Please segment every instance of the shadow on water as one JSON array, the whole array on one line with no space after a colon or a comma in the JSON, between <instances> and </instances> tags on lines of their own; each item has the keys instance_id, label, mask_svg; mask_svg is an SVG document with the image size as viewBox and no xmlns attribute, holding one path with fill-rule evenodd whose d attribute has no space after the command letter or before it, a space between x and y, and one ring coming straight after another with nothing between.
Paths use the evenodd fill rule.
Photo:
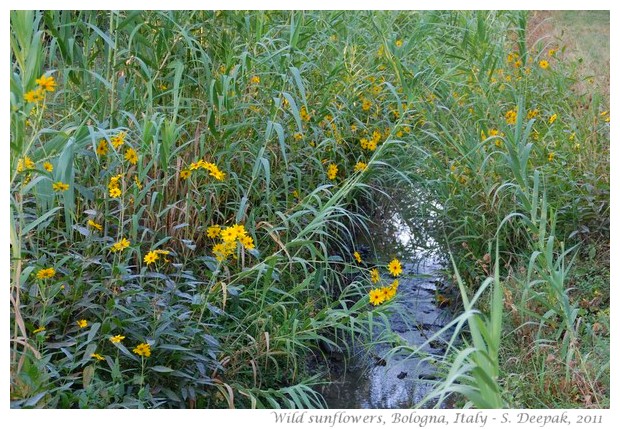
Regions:
<instances>
[{"instance_id":1,"label":"shadow on water","mask_svg":"<svg viewBox=\"0 0 620 429\"><path fill-rule=\"evenodd\" d=\"M426 239L426 249L413 247L412 232L398 213L393 213L382 227L387 229L372 236L378 260L387 260L394 256L396 240L399 245L398 253L403 263L403 273L399 280L398 294L389 312L389 324L392 332L378 320L374 335L376 342L369 351L354 346L353 357L346 362L339 357L330 361L330 371L332 375L331 381L317 389L323 395L329 408L357 409L362 408L414 408L431 390L433 381L438 378L436 367L432 364L433 356L440 358L446 353L443 345L452 331L448 331L432 341L427 341L453 319L448 299L443 297L445 260L437 251L436 243ZM421 353L390 353L393 345L405 345L414 350L428 342L421 349ZM382 277L387 278L389 273L383 272ZM389 341L385 341L386 335L392 337Z\"/></svg>"}]
</instances>

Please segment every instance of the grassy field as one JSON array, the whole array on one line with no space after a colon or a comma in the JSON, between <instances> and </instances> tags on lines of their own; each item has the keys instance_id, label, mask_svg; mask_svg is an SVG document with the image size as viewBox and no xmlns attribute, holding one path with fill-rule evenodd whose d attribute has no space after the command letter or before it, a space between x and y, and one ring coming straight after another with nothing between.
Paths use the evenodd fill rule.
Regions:
<instances>
[{"instance_id":1,"label":"grassy field","mask_svg":"<svg viewBox=\"0 0 620 429\"><path fill-rule=\"evenodd\" d=\"M608 98L610 83L610 11L538 11L531 13L529 28L530 33L529 38L531 43L540 40L550 43L555 43L563 49L567 58L578 64L581 74L593 78L597 85L597 89Z\"/></svg>"},{"instance_id":2,"label":"grassy field","mask_svg":"<svg viewBox=\"0 0 620 429\"><path fill-rule=\"evenodd\" d=\"M382 200L415 188L409 224L435 239L453 262L449 272L461 297L458 328L440 365L446 377L438 381L433 394L443 400L454 395L476 407L604 407L609 405L609 103L603 80L585 74L577 49L553 37L533 37L526 12L380 12L188 11L21 11L11 12L11 406L18 408L180 408L321 407L326 404L313 387L323 376L308 369L309 357L328 360L326 349L347 351L352 338L368 339L374 322L390 313L402 268L397 251L377 262L357 247L359 237L370 243L369 224Z\"/></svg>"}]
</instances>

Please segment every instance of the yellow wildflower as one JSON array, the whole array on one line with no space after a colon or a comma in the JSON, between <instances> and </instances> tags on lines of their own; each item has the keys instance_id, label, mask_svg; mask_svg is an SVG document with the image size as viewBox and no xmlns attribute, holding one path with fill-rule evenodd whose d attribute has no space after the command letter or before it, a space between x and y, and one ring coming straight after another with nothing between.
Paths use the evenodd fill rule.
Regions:
<instances>
[{"instance_id":1,"label":"yellow wildflower","mask_svg":"<svg viewBox=\"0 0 620 429\"><path fill-rule=\"evenodd\" d=\"M557 52L556 49L550 49L548 52L548 56L551 57L555 56L556 52Z\"/></svg>"},{"instance_id":2,"label":"yellow wildflower","mask_svg":"<svg viewBox=\"0 0 620 429\"><path fill-rule=\"evenodd\" d=\"M328 179L333 180L336 178L338 172L338 168L336 164L332 163L328 165L327 171L327 175Z\"/></svg>"},{"instance_id":3,"label":"yellow wildflower","mask_svg":"<svg viewBox=\"0 0 620 429\"><path fill-rule=\"evenodd\" d=\"M234 224L231 228L235 231L237 239L238 238L245 236L247 234L247 230L246 232L244 225L238 224Z\"/></svg>"},{"instance_id":4,"label":"yellow wildflower","mask_svg":"<svg viewBox=\"0 0 620 429\"><path fill-rule=\"evenodd\" d=\"M395 297L396 296L396 292L398 289L398 280L395 280L386 288L388 292L386 298L387 299L391 299Z\"/></svg>"},{"instance_id":5,"label":"yellow wildflower","mask_svg":"<svg viewBox=\"0 0 620 429\"><path fill-rule=\"evenodd\" d=\"M50 267L51 268L40 269L37 273L36 275L37 279L44 279L51 278L55 276L56 272L54 268Z\"/></svg>"},{"instance_id":6,"label":"yellow wildflower","mask_svg":"<svg viewBox=\"0 0 620 429\"><path fill-rule=\"evenodd\" d=\"M24 156L24 158L18 160L17 169L18 172L21 172L25 170L31 169L35 169L36 167L35 163L34 163L30 157L26 156Z\"/></svg>"},{"instance_id":7,"label":"yellow wildflower","mask_svg":"<svg viewBox=\"0 0 620 429\"><path fill-rule=\"evenodd\" d=\"M109 189L109 196L113 198L117 198L121 196L122 194L121 190L117 187L114 187Z\"/></svg>"},{"instance_id":8,"label":"yellow wildflower","mask_svg":"<svg viewBox=\"0 0 620 429\"><path fill-rule=\"evenodd\" d=\"M109 149L107 142L105 139L101 139L103 140L100 140L97 146L96 151L97 154L103 156L101 155L106 155Z\"/></svg>"},{"instance_id":9,"label":"yellow wildflower","mask_svg":"<svg viewBox=\"0 0 620 429\"><path fill-rule=\"evenodd\" d=\"M311 116L308 112L305 106L302 106L300 110L300 116L302 120L306 122L310 121L311 117Z\"/></svg>"},{"instance_id":10,"label":"yellow wildflower","mask_svg":"<svg viewBox=\"0 0 620 429\"><path fill-rule=\"evenodd\" d=\"M610 122L610 118L609 111L604 111L599 114L602 117L604 117L604 121L606 122Z\"/></svg>"},{"instance_id":11,"label":"yellow wildflower","mask_svg":"<svg viewBox=\"0 0 620 429\"><path fill-rule=\"evenodd\" d=\"M126 136L126 132L121 132L115 136L111 138L111 143L115 149L117 149L122 145L124 144L124 140Z\"/></svg>"},{"instance_id":12,"label":"yellow wildflower","mask_svg":"<svg viewBox=\"0 0 620 429\"><path fill-rule=\"evenodd\" d=\"M35 81L40 87L43 91L54 92L56 88L56 84L55 80L53 76L48 76L42 75L40 78L35 80Z\"/></svg>"},{"instance_id":13,"label":"yellow wildflower","mask_svg":"<svg viewBox=\"0 0 620 429\"><path fill-rule=\"evenodd\" d=\"M255 75L251 77L250 81L252 84L256 84L260 83L260 77Z\"/></svg>"},{"instance_id":14,"label":"yellow wildflower","mask_svg":"<svg viewBox=\"0 0 620 429\"><path fill-rule=\"evenodd\" d=\"M550 152L548 155L548 162L553 162L555 156L554 152Z\"/></svg>"},{"instance_id":15,"label":"yellow wildflower","mask_svg":"<svg viewBox=\"0 0 620 429\"><path fill-rule=\"evenodd\" d=\"M203 161L202 161L198 163L200 164L198 165L205 169L209 170L209 175L215 178L215 179L219 181L223 181L225 178L225 173L220 170L219 169L216 165L211 163L207 163Z\"/></svg>"},{"instance_id":16,"label":"yellow wildflower","mask_svg":"<svg viewBox=\"0 0 620 429\"><path fill-rule=\"evenodd\" d=\"M375 306L380 305L385 299L383 294L379 288L377 288L370 291L369 296L370 303Z\"/></svg>"},{"instance_id":17,"label":"yellow wildflower","mask_svg":"<svg viewBox=\"0 0 620 429\"><path fill-rule=\"evenodd\" d=\"M388 287L384 287L380 289L380 292L382 296L384 302L389 300L389 299L395 295L395 293L393 294L391 293L391 289Z\"/></svg>"},{"instance_id":18,"label":"yellow wildflower","mask_svg":"<svg viewBox=\"0 0 620 429\"><path fill-rule=\"evenodd\" d=\"M187 180L191 175L191 171L185 169L180 171L179 175L182 180Z\"/></svg>"},{"instance_id":19,"label":"yellow wildflower","mask_svg":"<svg viewBox=\"0 0 620 429\"><path fill-rule=\"evenodd\" d=\"M141 343L132 350L134 353L140 356L145 357L150 357L151 353L150 345L147 343Z\"/></svg>"},{"instance_id":20,"label":"yellow wildflower","mask_svg":"<svg viewBox=\"0 0 620 429\"><path fill-rule=\"evenodd\" d=\"M386 301L391 299L396 296L397 290L397 288L395 287L390 286L382 289L383 294L384 293Z\"/></svg>"},{"instance_id":21,"label":"yellow wildflower","mask_svg":"<svg viewBox=\"0 0 620 429\"><path fill-rule=\"evenodd\" d=\"M100 231L102 231L103 230L102 225L99 224L95 222L91 219L89 219L87 223L87 225L92 227Z\"/></svg>"},{"instance_id":22,"label":"yellow wildflower","mask_svg":"<svg viewBox=\"0 0 620 429\"><path fill-rule=\"evenodd\" d=\"M126 338L122 335L116 335L112 337L111 336L109 340L113 343L119 343Z\"/></svg>"},{"instance_id":23,"label":"yellow wildflower","mask_svg":"<svg viewBox=\"0 0 620 429\"><path fill-rule=\"evenodd\" d=\"M65 191L69 189L69 185L60 181L59 181L52 184L52 189L56 192L61 192Z\"/></svg>"},{"instance_id":24,"label":"yellow wildflower","mask_svg":"<svg viewBox=\"0 0 620 429\"><path fill-rule=\"evenodd\" d=\"M159 257L157 252L153 251L151 251L147 253L144 258L144 262L148 265L155 262Z\"/></svg>"},{"instance_id":25,"label":"yellow wildflower","mask_svg":"<svg viewBox=\"0 0 620 429\"><path fill-rule=\"evenodd\" d=\"M354 167L354 171L356 171L357 172L366 170L367 166L367 164L363 162L359 161L361 162L357 162Z\"/></svg>"},{"instance_id":26,"label":"yellow wildflower","mask_svg":"<svg viewBox=\"0 0 620 429\"><path fill-rule=\"evenodd\" d=\"M49 161L48 163L47 161L43 163L43 167L46 171L51 172L53 171L53 166Z\"/></svg>"},{"instance_id":27,"label":"yellow wildflower","mask_svg":"<svg viewBox=\"0 0 620 429\"><path fill-rule=\"evenodd\" d=\"M114 252L119 252L127 248L131 244L130 241L125 238L123 238L117 242L111 247L111 251Z\"/></svg>"},{"instance_id":28,"label":"yellow wildflower","mask_svg":"<svg viewBox=\"0 0 620 429\"><path fill-rule=\"evenodd\" d=\"M208 173L212 176L217 180L219 181L223 181L225 178L226 174L220 170L215 170Z\"/></svg>"},{"instance_id":29,"label":"yellow wildflower","mask_svg":"<svg viewBox=\"0 0 620 429\"><path fill-rule=\"evenodd\" d=\"M372 107L372 103L368 99L364 98L362 100L362 108L364 111L368 111Z\"/></svg>"},{"instance_id":30,"label":"yellow wildflower","mask_svg":"<svg viewBox=\"0 0 620 429\"><path fill-rule=\"evenodd\" d=\"M208 237L214 239L218 237L220 235L221 231L221 227L218 225L212 225L208 227L206 233Z\"/></svg>"},{"instance_id":31,"label":"yellow wildflower","mask_svg":"<svg viewBox=\"0 0 620 429\"><path fill-rule=\"evenodd\" d=\"M353 254L354 257L357 262L357 263L361 263L362 261L362 259L360 253L357 251L356 250Z\"/></svg>"},{"instance_id":32,"label":"yellow wildflower","mask_svg":"<svg viewBox=\"0 0 620 429\"><path fill-rule=\"evenodd\" d=\"M39 327L33 331L33 334L37 334L45 331L47 327L41 326Z\"/></svg>"},{"instance_id":33,"label":"yellow wildflower","mask_svg":"<svg viewBox=\"0 0 620 429\"><path fill-rule=\"evenodd\" d=\"M505 115L505 119L507 124L512 125L516 123L517 115L517 111L515 110L509 110Z\"/></svg>"},{"instance_id":34,"label":"yellow wildflower","mask_svg":"<svg viewBox=\"0 0 620 429\"><path fill-rule=\"evenodd\" d=\"M557 114L553 114L549 119L549 124L553 124L556 120L558 116Z\"/></svg>"},{"instance_id":35,"label":"yellow wildflower","mask_svg":"<svg viewBox=\"0 0 620 429\"><path fill-rule=\"evenodd\" d=\"M229 248L225 243L219 243L215 245L214 245L212 249L212 252L217 260L222 263L227 258L230 253Z\"/></svg>"},{"instance_id":36,"label":"yellow wildflower","mask_svg":"<svg viewBox=\"0 0 620 429\"><path fill-rule=\"evenodd\" d=\"M236 228L232 227L227 227L220 232L221 237L224 242L232 242L236 240L238 235L238 232Z\"/></svg>"},{"instance_id":37,"label":"yellow wildflower","mask_svg":"<svg viewBox=\"0 0 620 429\"><path fill-rule=\"evenodd\" d=\"M400 261L396 258L394 258L388 265L388 270L394 277L398 277L402 272L402 267Z\"/></svg>"},{"instance_id":38,"label":"yellow wildflower","mask_svg":"<svg viewBox=\"0 0 620 429\"><path fill-rule=\"evenodd\" d=\"M43 100L44 96L44 92L42 88L38 87L37 89L29 91L28 92L24 94L24 99L26 102L33 103L37 103Z\"/></svg>"},{"instance_id":39,"label":"yellow wildflower","mask_svg":"<svg viewBox=\"0 0 620 429\"><path fill-rule=\"evenodd\" d=\"M380 278L379 270L376 268L374 268L370 270L370 279L373 284L375 284L379 282Z\"/></svg>"},{"instance_id":40,"label":"yellow wildflower","mask_svg":"<svg viewBox=\"0 0 620 429\"><path fill-rule=\"evenodd\" d=\"M403 44L403 40L402 39L398 39L397 41L396 39L395 46L401 48Z\"/></svg>"},{"instance_id":41,"label":"yellow wildflower","mask_svg":"<svg viewBox=\"0 0 620 429\"><path fill-rule=\"evenodd\" d=\"M131 147L126 150L124 158L132 165L136 165L138 161L138 157L137 152Z\"/></svg>"},{"instance_id":42,"label":"yellow wildflower","mask_svg":"<svg viewBox=\"0 0 620 429\"><path fill-rule=\"evenodd\" d=\"M101 355L97 353L93 353L92 352L91 357L99 361L102 361L106 359Z\"/></svg>"},{"instance_id":43,"label":"yellow wildflower","mask_svg":"<svg viewBox=\"0 0 620 429\"><path fill-rule=\"evenodd\" d=\"M544 60L540 60L542 61L539 61L539 65L542 69L546 69L550 66L549 65L548 61Z\"/></svg>"},{"instance_id":44,"label":"yellow wildflower","mask_svg":"<svg viewBox=\"0 0 620 429\"><path fill-rule=\"evenodd\" d=\"M528 110L527 118L530 119L537 117L539 114L539 109L535 108L535 109Z\"/></svg>"},{"instance_id":45,"label":"yellow wildflower","mask_svg":"<svg viewBox=\"0 0 620 429\"><path fill-rule=\"evenodd\" d=\"M248 235L241 236L238 240L241 245L248 250L251 250L255 248L254 242L252 237Z\"/></svg>"},{"instance_id":46,"label":"yellow wildflower","mask_svg":"<svg viewBox=\"0 0 620 429\"><path fill-rule=\"evenodd\" d=\"M88 325L88 321L84 319L81 319L76 322L79 328L86 328Z\"/></svg>"}]
</instances>

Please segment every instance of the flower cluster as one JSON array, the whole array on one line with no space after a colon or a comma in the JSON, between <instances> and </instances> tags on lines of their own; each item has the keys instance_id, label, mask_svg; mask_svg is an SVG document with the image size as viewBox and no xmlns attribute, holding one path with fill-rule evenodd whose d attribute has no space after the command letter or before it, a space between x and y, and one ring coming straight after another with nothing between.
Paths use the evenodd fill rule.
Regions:
<instances>
[{"instance_id":1,"label":"flower cluster","mask_svg":"<svg viewBox=\"0 0 620 429\"><path fill-rule=\"evenodd\" d=\"M17 167L17 172L22 172L25 170L29 170L37 168L35 164L30 157L26 156L24 156L24 157L18 160Z\"/></svg>"},{"instance_id":2,"label":"flower cluster","mask_svg":"<svg viewBox=\"0 0 620 429\"><path fill-rule=\"evenodd\" d=\"M131 244L130 241L125 238L121 238L121 240L117 241L111 248L111 252L115 253L116 252L120 252L125 249Z\"/></svg>"},{"instance_id":3,"label":"flower cluster","mask_svg":"<svg viewBox=\"0 0 620 429\"><path fill-rule=\"evenodd\" d=\"M38 103L42 101L45 97L45 92L54 92L56 88L56 84L55 80L53 76L48 76L42 75L40 78L35 80L38 86L33 90L29 91L24 94L24 101L31 103Z\"/></svg>"},{"instance_id":4,"label":"flower cluster","mask_svg":"<svg viewBox=\"0 0 620 429\"><path fill-rule=\"evenodd\" d=\"M380 131L377 130L373 131L373 132L371 137L365 137L360 139L360 145L362 149L370 151L375 151L379 142L381 141L382 135Z\"/></svg>"},{"instance_id":5,"label":"flower cluster","mask_svg":"<svg viewBox=\"0 0 620 429\"><path fill-rule=\"evenodd\" d=\"M305 106L302 106L299 112L300 116L303 121L308 122L311 120L311 116L308 112Z\"/></svg>"},{"instance_id":6,"label":"flower cluster","mask_svg":"<svg viewBox=\"0 0 620 429\"><path fill-rule=\"evenodd\" d=\"M506 123L509 125L513 125L516 123L517 117L517 110L515 109L513 109L506 112L505 117Z\"/></svg>"},{"instance_id":7,"label":"flower cluster","mask_svg":"<svg viewBox=\"0 0 620 429\"><path fill-rule=\"evenodd\" d=\"M189 178L192 172L199 169L203 169L209 171L209 175L213 177L219 181L223 181L227 175L219 169L215 164L201 160L190 164L189 169L181 170L180 175L181 179L185 180Z\"/></svg>"},{"instance_id":8,"label":"flower cluster","mask_svg":"<svg viewBox=\"0 0 620 429\"><path fill-rule=\"evenodd\" d=\"M233 255L239 243L244 248L248 250L254 249L255 245L252 237L248 233L243 225L235 224L233 226L227 227L222 229L219 225L210 226L207 231L208 237L217 238L217 233L222 240L222 241L214 245L212 249L213 254L219 262L225 261L229 256Z\"/></svg>"},{"instance_id":9,"label":"flower cluster","mask_svg":"<svg viewBox=\"0 0 620 429\"><path fill-rule=\"evenodd\" d=\"M385 287L372 289L369 294L369 299L371 304L375 306L379 305L392 299L396 295L399 284L398 280L394 280L391 284Z\"/></svg>"},{"instance_id":10,"label":"flower cluster","mask_svg":"<svg viewBox=\"0 0 620 429\"><path fill-rule=\"evenodd\" d=\"M117 149L125 143L126 132L121 132L111 138L110 143L114 149ZM106 139L101 139L98 144L96 149L96 153L101 156L107 155L109 149L108 143ZM125 158L133 164L137 163L137 155L134 150L130 148L125 154ZM136 162L131 162L135 159Z\"/></svg>"},{"instance_id":11,"label":"flower cluster","mask_svg":"<svg viewBox=\"0 0 620 429\"><path fill-rule=\"evenodd\" d=\"M376 306L392 299L396 295L399 284L399 280L395 279L387 286L374 288L369 293L369 300L372 305ZM393 277L397 277L401 275L402 271L402 266L400 262L396 257L388 264L387 269ZM377 268L370 269L370 279L373 284L380 282L380 274Z\"/></svg>"},{"instance_id":12,"label":"flower cluster","mask_svg":"<svg viewBox=\"0 0 620 429\"><path fill-rule=\"evenodd\" d=\"M120 174L110 178L110 181L108 185L109 196L113 198L117 198L121 196L122 192L119 184L120 180L123 176L124 175Z\"/></svg>"},{"instance_id":13,"label":"flower cluster","mask_svg":"<svg viewBox=\"0 0 620 429\"><path fill-rule=\"evenodd\" d=\"M327 175L328 179L333 180L337 177L338 170L338 166L336 164L332 163L328 165L327 171Z\"/></svg>"},{"instance_id":14,"label":"flower cluster","mask_svg":"<svg viewBox=\"0 0 620 429\"><path fill-rule=\"evenodd\" d=\"M132 350L134 353L140 356L145 357L150 357L151 355L151 349L149 344L147 343L141 343Z\"/></svg>"},{"instance_id":15,"label":"flower cluster","mask_svg":"<svg viewBox=\"0 0 620 429\"><path fill-rule=\"evenodd\" d=\"M170 251L162 250L153 250L155 251L150 251L146 254L144 258L144 262L148 265L155 262L159 259L159 255L166 255L170 254ZM164 260L167 261L167 259Z\"/></svg>"}]
</instances>

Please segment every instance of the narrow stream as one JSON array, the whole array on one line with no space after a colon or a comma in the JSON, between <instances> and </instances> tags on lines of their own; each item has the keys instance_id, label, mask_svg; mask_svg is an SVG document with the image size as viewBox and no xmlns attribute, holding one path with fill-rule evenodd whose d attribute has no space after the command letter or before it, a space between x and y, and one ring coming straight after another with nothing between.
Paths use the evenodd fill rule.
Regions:
<instances>
[{"instance_id":1,"label":"narrow stream","mask_svg":"<svg viewBox=\"0 0 620 429\"><path fill-rule=\"evenodd\" d=\"M332 381L319 389L326 401L329 408L355 409L366 408L413 408L430 392L432 380L437 378L436 369L423 354L413 356L409 353L389 354L392 345L385 342L378 342L368 354L365 350L358 350L347 365L342 361L332 362ZM402 258L403 270L394 309L388 317L392 332L401 338L400 342L415 348L423 344L452 320L453 315L447 300L440 297L444 293L442 271L444 262L440 255L414 250L407 259ZM411 232L399 215L395 214L391 218L391 238L400 241L401 249L407 248L412 240ZM443 339L449 334L444 334L439 339L432 341L421 349L425 354L441 357L445 352ZM386 328L380 325L375 329L375 336L379 338ZM383 272L382 276L387 279L387 273Z\"/></svg>"}]
</instances>

